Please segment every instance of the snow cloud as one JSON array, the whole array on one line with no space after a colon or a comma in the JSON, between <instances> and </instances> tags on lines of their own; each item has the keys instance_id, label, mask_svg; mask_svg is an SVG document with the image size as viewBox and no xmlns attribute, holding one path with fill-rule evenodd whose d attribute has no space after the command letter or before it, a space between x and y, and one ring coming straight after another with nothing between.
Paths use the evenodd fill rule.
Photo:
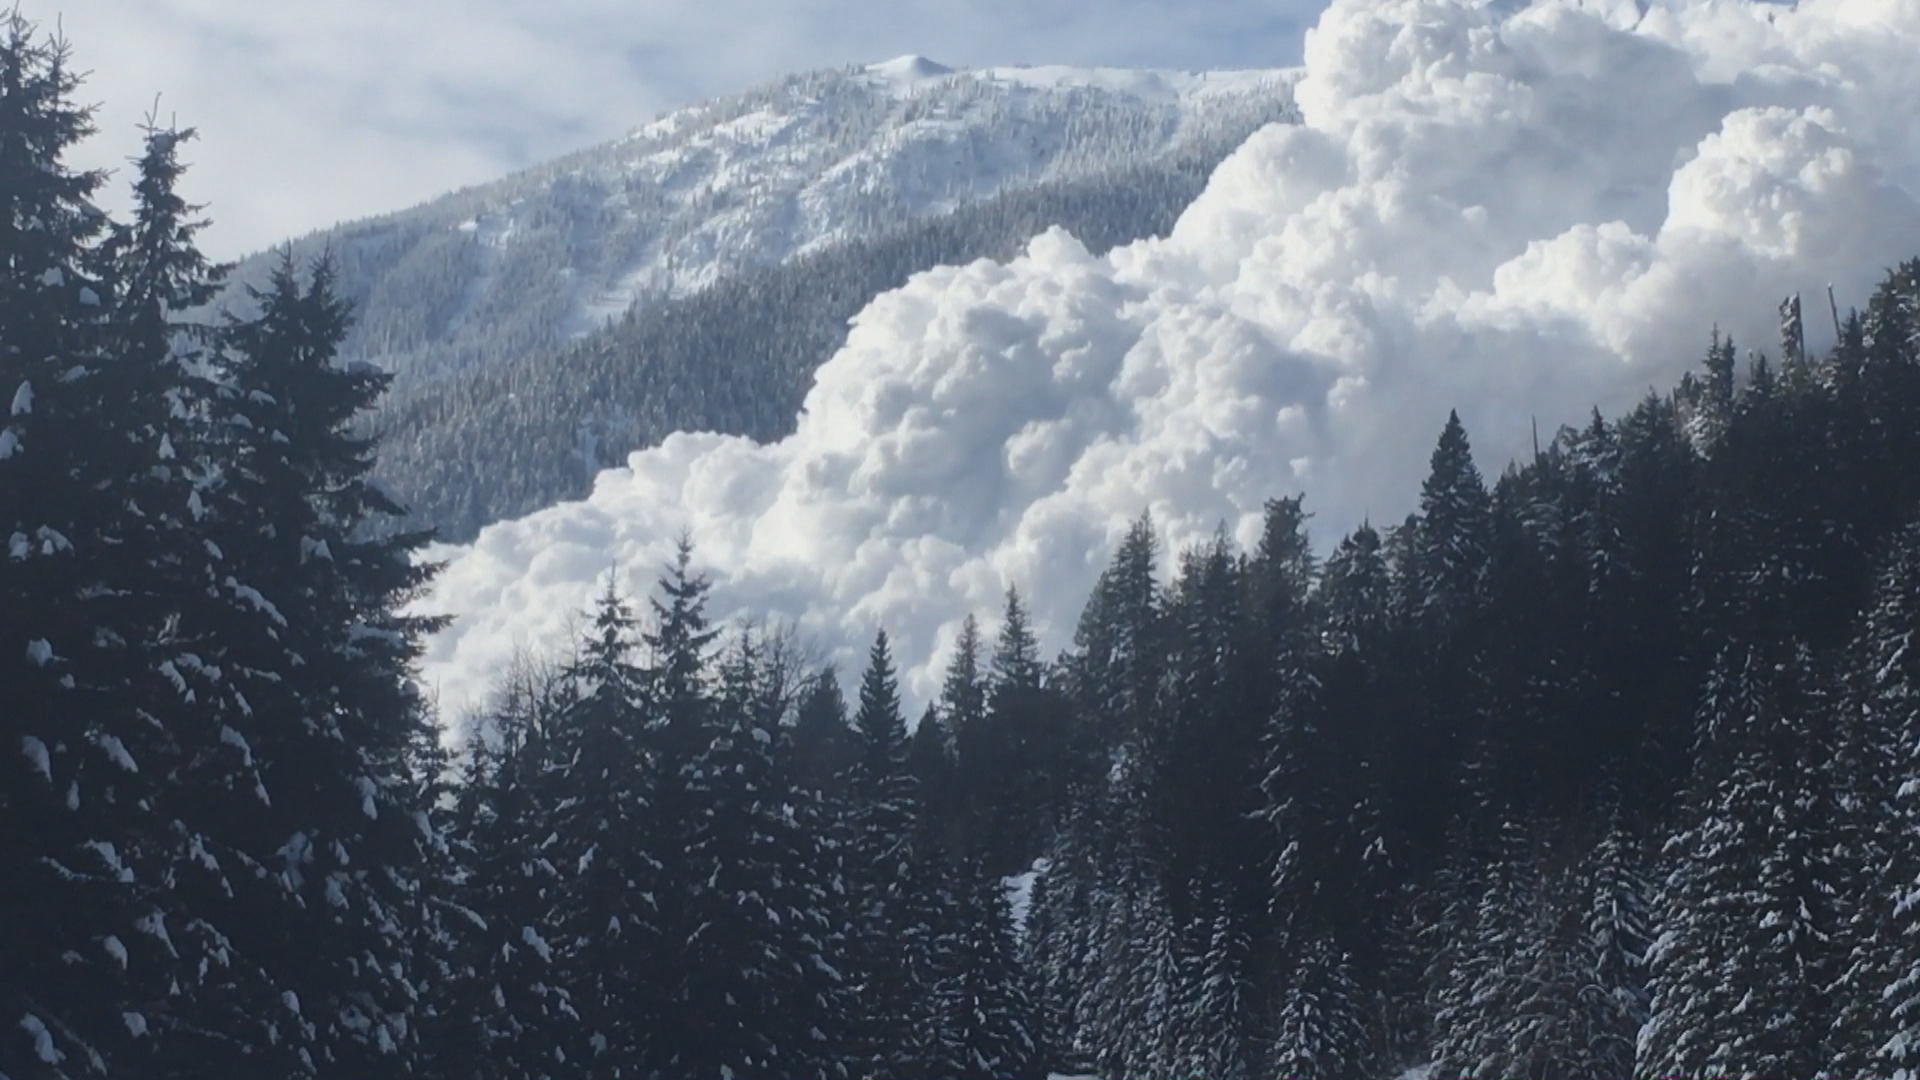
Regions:
<instances>
[{"instance_id":1,"label":"snow cloud","mask_svg":"<svg viewBox=\"0 0 1920 1080\"><path fill-rule=\"evenodd\" d=\"M424 675L453 707L473 700L515 645L555 645L609 566L643 594L684 528L716 578L716 607L793 619L853 670L876 626L893 634L912 690L926 696L964 613L995 614L1007 584L1023 589L1050 649L1065 645L1087 590L1127 522L1150 509L1177 548L1220 527L1250 542L1265 498L1304 490L1322 545L1366 516L1392 522L1411 509L1428 452L1450 406L1459 406L1488 472L1525 447L1533 417L1548 431L1596 406L1617 411L1694 363L1715 323L1749 345L1773 345L1772 299L1833 284L1844 303L1862 301L1885 265L1920 252L1920 131L1911 122L1920 84L1920 1L1807 0L1790 9L1731 0L1645 9L1626 1L1477 5L1450 0L1337 0L1304 39L1303 126L1267 128L1224 163L1171 236L1092 257L1070 235L1041 235L1019 260L929 271L866 308L843 351L820 370L795 436L774 445L684 433L600 476L592 497L490 528L453 558L427 607L460 616L432 645Z\"/></svg>"},{"instance_id":2,"label":"snow cloud","mask_svg":"<svg viewBox=\"0 0 1920 1080\"><path fill-rule=\"evenodd\" d=\"M244 254L344 219L391 210L618 136L660 113L790 73L923 52L958 66L1034 63L1184 68L1272 67L1298 62L1299 29L1317 13L1319 0L1250 4L1245 0L903 0L541 0L28 0L23 12L51 29L57 21L74 43L79 68L95 72L83 97L101 102L100 129L84 164L119 168L137 149L137 125L159 94L160 116L200 128L187 193L211 204L210 246L223 258Z\"/></svg>"}]
</instances>

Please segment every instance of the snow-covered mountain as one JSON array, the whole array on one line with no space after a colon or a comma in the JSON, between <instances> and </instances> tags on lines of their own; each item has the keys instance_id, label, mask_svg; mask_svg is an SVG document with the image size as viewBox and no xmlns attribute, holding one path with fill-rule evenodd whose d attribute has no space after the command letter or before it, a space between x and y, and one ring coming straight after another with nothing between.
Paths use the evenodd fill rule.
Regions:
<instances>
[{"instance_id":1,"label":"snow-covered mountain","mask_svg":"<svg viewBox=\"0 0 1920 1080\"><path fill-rule=\"evenodd\" d=\"M358 323L346 351L413 379L447 374L549 348L651 299L688 294L746 268L763 266L1028 186L1163 160L1290 114L1293 73L1281 70L1198 74L1042 67L953 71L925 58L910 56L878 64L795 75L741 94L672 112L613 142L401 212L341 226L296 242L296 251L330 245L341 262L341 289L357 305ZM243 263L239 280L259 280L273 255Z\"/></svg>"}]
</instances>

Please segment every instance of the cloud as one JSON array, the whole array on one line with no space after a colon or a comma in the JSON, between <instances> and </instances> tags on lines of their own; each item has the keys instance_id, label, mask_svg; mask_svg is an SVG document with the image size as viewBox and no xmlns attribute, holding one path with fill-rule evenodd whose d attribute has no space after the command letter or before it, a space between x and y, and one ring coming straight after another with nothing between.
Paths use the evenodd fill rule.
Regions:
<instances>
[{"instance_id":1,"label":"cloud","mask_svg":"<svg viewBox=\"0 0 1920 1080\"><path fill-rule=\"evenodd\" d=\"M38 0L25 13L51 27L57 19L75 46L79 66L94 73L84 95L101 103L101 134L85 149L83 165L117 167L137 150L137 124L159 94L161 114L202 131L187 184L190 196L211 204L210 248L227 258L342 220L392 210L617 136L665 110L737 91L788 72L872 61L914 51L963 67L1019 62L1206 68L1278 66L1296 61L1297 29L1317 8L1284 2L1251 13L1241 0L1135 0L1091 6L1066 0L996 0L967 4L928 0L732 0L695 4L674 0L336 0L313 4L276 0Z\"/></svg>"},{"instance_id":2,"label":"cloud","mask_svg":"<svg viewBox=\"0 0 1920 1080\"><path fill-rule=\"evenodd\" d=\"M1304 125L1264 129L1222 165L1171 235L1093 258L1069 235L1044 234L1016 261L934 270L871 302L843 350L819 371L795 435L771 446L711 435L678 435L600 477L592 497L490 528L453 558L427 607L460 616L432 645L424 674L452 706L472 700L515 643L552 645L610 565L630 592L645 592L683 527L716 573L716 607L791 617L852 669L876 626L890 631L914 692L927 696L961 617L994 613L1008 583L1024 590L1049 648L1064 646L1088 589L1126 523L1149 508L1177 548L1225 526L1244 543L1255 538L1263 499L1305 490L1322 545L1366 516L1391 522L1412 508L1428 452L1450 406L1459 406L1489 472L1525 447L1534 416L1546 427L1626 405L1694 363L1715 323L1744 343L1771 346L1773 298L1834 283L1841 297L1860 302L1886 265L1920 251L1920 132L1909 121L1919 95L1920 5L1910 0L1807 0L1791 10L1725 0L1674 8L1548 0L1515 10L1444 0L1337 0L1305 38Z\"/></svg>"}]
</instances>

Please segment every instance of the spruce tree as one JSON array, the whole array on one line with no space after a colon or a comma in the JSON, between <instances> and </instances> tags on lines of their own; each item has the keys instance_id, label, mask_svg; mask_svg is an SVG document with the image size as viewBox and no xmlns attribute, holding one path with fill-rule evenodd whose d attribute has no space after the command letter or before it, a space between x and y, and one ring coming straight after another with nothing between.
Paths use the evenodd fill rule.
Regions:
<instances>
[{"instance_id":1,"label":"spruce tree","mask_svg":"<svg viewBox=\"0 0 1920 1080\"><path fill-rule=\"evenodd\" d=\"M695 920L660 1040L672 1049L659 1055L665 1069L685 1075L787 1078L830 1076L832 1043L852 1002L845 994L837 965L841 948L829 905L822 839L798 813L785 762L785 705L767 684L769 674L750 631L744 629L725 658L707 746L687 768L688 791L695 814L686 849L687 878L668 886L686 890L686 908Z\"/></svg>"},{"instance_id":2,"label":"spruce tree","mask_svg":"<svg viewBox=\"0 0 1920 1080\"><path fill-rule=\"evenodd\" d=\"M930 1054L926 1030L915 1020L927 1010L934 929L928 922L927 889L915 843L920 827L915 784L907 766L908 741L888 639L883 630L876 635L862 679L854 727L860 741L860 751L845 783L849 793L848 883L854 908L851 935L857 946L849 958L861 1011L852 1060L854 1070L881 1080L903 1080L922 1071Z\"/></svg>"},{"instance_id":3,"label":"spruce tree","mask_svg":"<svg viewBox=\"0 0 1920 1080\"><path fill-rule=\"evenodd\" d=\"M1426 618L1443 627L1455 625L1479 606L1492 536L1491 500L1473 460L1469 441L1457 412L1451 412L1431 458L1429 477L1422 483L1417 557Z\"/></svg>"},{"instance_id":4,"label":"spruce tree","mask_svg":"<svg viewBox=\"0 0 1920 1080\"><path fill-rule=\"evenodd\" d=\"M1813 747L1805 738L1809 716L1820 702L1804 685L1810 664L1804 652L1774 663L1752 649L1724 656L1709 682L1701 717L1702 745L1689 819L1666 845L1667 881L1659 901L1658 937L1648 956L1652 993L1651 1016L1640 1037L1636 1074L1648 1078L1688 1075L1743 1077L1814 1076L1824 1065L1827 1027L1820 991L1828 974L1829 884L1823 880L1813 792L1807 788L1802 757Z\"/></svg>"},{"instance_id":5,"label":"spruce tree","mask_svg":"<svg viewBox=\"0 0 1920 1080\"><path fill-rule=\"evenodd\" d=\"M1853 764L1867 766L1841 790L1853 802L1842 822L1843 855L1864 873L1857 886L1843 894L1858 905L1841 939L1846 950L1834 998L1841 1006L1833 1042L1841 1064L1864 1070L1863 1053L1879 1055L1878 1066L1906 1076L1920 1072L1920 943L1913 928L1920 919L1920 849L1913 841L1913 824L1920 816L1920 656L1912 647L1920 621L1920 527L1903 530L1880 576L1876 599L1852 648L1855 683L1847 711L1852 718ZM1871 766L1877 760L1886 767L1881 776ZM1885 868L1874 874L1876 860Z\"/></svg>"},{"instance_id":6,"label":"spruce tree","mask_svg":"<svg viewBox=\"0 0 1920 1080\"><path fill-rule=\"evenodd\" d=\"M103 174L73 170L62 159L92 128L91 111L72 102L79 83L63 40L46 38L16 10L0 26L0 382L0 535L8 549L0 564L0 734L9 762L1 768L0 907L9 913L0 932L0 1005L8 1029L0 1038L0 1071L18 1076L79 1077L129 1068L151 1049L148 1003L163 1002L175 970L162 904L165 838L148 800L170 764L167 734L139 721L145 642L165 624L133 625L128 615L152 619L150 584L138 550L117 547L132 523L124 504L142 461L137 429L150 416L127 416L125 372L114 371L111 269L102 241L108 220L92 203Z\"/></svg>"},{"instance_id":7,"label":"spruce tree","mask_svg":"<svg viewBox=\"0 0 1920 1080\"><path fill-rule=\"evenodd\" d=\"M633 659L639 642L636 619L610 579L595 607L589 629L566 673L574 687L567 706L553 717L534 785L539 817L528 821L524 857L539 861L534 880L550 875L553 880L547 912L529 911L510 946L553 968L567 996L551 1010L571 1025L549 1024L534 1036L550 1043L554 1073L607 1077L632 1076L652 1063L663 1011L656 979L666 946L655 899L663 890L657 808L658 763L647 743L644 670Z\"/></svg>"}]
</instances>

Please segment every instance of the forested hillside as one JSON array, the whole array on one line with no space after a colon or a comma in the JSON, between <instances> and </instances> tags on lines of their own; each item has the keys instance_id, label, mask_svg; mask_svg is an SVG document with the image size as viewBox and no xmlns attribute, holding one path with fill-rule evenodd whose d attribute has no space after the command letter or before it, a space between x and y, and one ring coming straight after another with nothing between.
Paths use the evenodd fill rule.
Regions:
<instances>
[{"instance_id":1,"label":"forested hillside","mask_svg":"<svg viewBox=\"0 0 1920 1080\"><path fill-rule=\"evenodd\" d=\"M392 376L342 356L350 314L331 263L286 260L240 312L200 319L223 274L196 250L197 213L176 195L191 131L147 131L129 221L95 208L103 178L63 164L89 123L64 48L13 13L0 38L0 537L0 1078L110 1078L1023 1078L1076 1069L1106 1076L1375 1080L1417 1065L1446 1078L1887 1077L1920 1069L1920 659L1912 650L1920 598L1920 259L1895 267L1823 354L1809 353L1797 298L1783 304L1780 340L1748 354L1707 327L1696 371L1622 416L1578 420L1488 482L1456 417L1439 433L1415 513L1312 549L1303 498L1276 491L1252 550L1220 540L1180 553L1168 579L1151 518L1142 516L1087 599L1072 649L1042 657L1017 590L965 627L936 700L907 717L884 626L859 673L817 668L795 634L710 620L700 553L685 543L644 600L607 588L565 655L529 658L502 679L465 743L449 751L411 674L432 621L402 614L433 572L370 476L379 446L360 427Z\"/></svg>"},{"instance_id":2,"label":"forested hillside","mask_svg":"<svg viewBox=\"0 0 1920 1080\"><path fill-rule=\"evenodd\" d=\"M410 509L409 527L434 527L443 541L467 542L482 526L586 494L599 470L624 464L628 452L653 446L674 431L712 431L770 441L791 433L815 370L846 341L849 321L875 296L934 266L1013 257L1033 236L1059 225L1099 253L1135 239L1164 234L1203 187L1212 169L1239 141L1235 136L1164 164L1117 169L1086 179L1043 184L767 267L734 274L690 296L637 307L610 326L562 349L534 351L456 379L398 386L374 422L386 449L374 475Z\"/></svg>"},{"instance_id":3,"label":"forested hillside","mask_svg":"<svg viewBox=\"0 0 1920 1080\"><path fill-rule=\"evenodd\" d=\"M340 226L291 243L296 259L332 258L338 293L355 308L340 353L397 375L375 425L389 446L375 477L409 509L408 528L438 528L441 540L467 542L481 526L584 494L595 473L681 429L775 438L787 432L815 369L844 342L847 321L874 296L933 266L1007 257L1047 227L1064 226L1098 250L1167 231L1221 160L1262 124L1294 119L1289 72L1227 73L1214 77L1154 73L1030 72L1018 68L956 73L925 64L812 72L664 116L622 140L395 214ZM244 288L261 284L283 253L266 253L239 263L222 300L244 304Z\"/></svg>"}]
</instances>

